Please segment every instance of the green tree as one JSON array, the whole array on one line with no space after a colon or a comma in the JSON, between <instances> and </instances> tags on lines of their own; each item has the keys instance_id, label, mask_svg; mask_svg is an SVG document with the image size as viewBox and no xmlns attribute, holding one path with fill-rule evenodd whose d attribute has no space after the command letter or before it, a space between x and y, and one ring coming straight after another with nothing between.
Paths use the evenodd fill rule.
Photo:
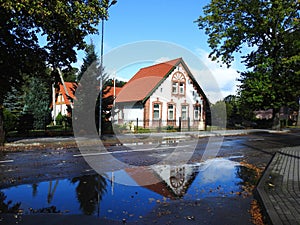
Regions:
<instances>
[{"instance_id":1,"label":"green tree","mask_svg":"<svg viewBox=\"0 0 300 225\"><path fill-rule=\"evenodd\" d=\"M109 86L114 86L114 81L115 83L115 87L123 87L126 83L126 81L123 81L116 79L115 80L111 78L107 80L106 84Z\"/></svg>"},{"instance_id":2,"label":"green tree","mask_svg":"<svg viewBox=\"0 0 300 225\"><path fill-rule=\"evenodd\" d=\"M71 68L67 68L62 71L62 74L64 75L62 75L65 82L76 82L77 78L77 74L79 70L78 68L73 67Z\"/></svg>"},{"instance_id":3,"label":"green tree","mask_svg":"<svg viewBox=\"0 0 300 225\"><path fill-rule=\"evenodd\" d=\"M45 61L51 67L56 68L69 67L71 63L76 62L76 49L84 49L85 45L84 38L89 34L93 34L97 33L97 26L101 20L108 18L107 10L109 6L109 0L98 1L98 0L81 1L61 0L50 1L42 0L30 0L18 1L2 0L0 6L0 12L1 16L0 25L0 82L1 86L0 91L0 144L4 143L3 120L3 103L5 97L12 87L21 87L23 82L23 75L28 74L34 76L40 76L45 69ZM41 37L45 42L44 44L40 44Z\"/></svg>"},{"instance_id":4,"label":"green tree","mask_svg":"<svg viewBox=\"0 0 300 225\"><path fill-rule=\"evenodd\" d=\"M85 51L85 56L83 60L83 64L81 66L80 71L77 77L77 80L80 81L83 75L87 70L94 62L98 62L99 60L99 59L95 50L95 46L91 40L91 43L86 46ZM97 78L96 76L95 78Z\"/></svg>"},{"instance_id":5,"label":"green tree","mask_svg":"<svg viewBox=\"0 0 300 225\"><path fill-rule=\"evenodd\" d=\"M224 101L226 106L227 120L227 126L230 127L235 127L239 125L242 125L244 121L248 119L245 113L241 115L241 113L239 97L234 95L227 95L229 96L225 97L223 101Z\"/></svg>"},{"instance_id":6,"label":"green tree","mask_svg":"<svg viewBox=\"0 0 300 225\"><path fill-rule=\"evenodd\" d=\"M15 131L17 127L18 117L17 115L11 112L11 111L4 108L3 114L4 116L4 128L5 132L14 131Z\"/></svg>"},{"instance_id":7,"label":"green tree","mask_svg":"<svg viewBox=\"0 0 300 225\"><path fill-rule=\"evenodd\" d=\"M101 68L100 64L99 59L95 50L95 46L92 41L91 44L87 45L85 52L85 58L83 59L84 63L82 64L81 69L77 78L81 85L81 88L91 88L99 90L100 81L98 80L100 76L102 80L102 85L101 90L102 94L101 115L101 132L110 126L107 122L111 115L111 106L113 103L113 96L107 96L107 93L109 93L111 86L109 86L108 78L108 74L104 72L104 68ZM99 95L96 101L94 112L96 128L99 130L99 113L100 109L99 104L100 102ZM85 106L85 102L84 98L86 98L89 96L82 96L83 99L80 99L78 100L76 105L79 106L78 110L82 110L86 111L89 106ZM84 80L82 78L84 74Z\"/></svg>"},{"instance_id":8,"label":"green tree","mask_svg":"<svg viewBox=\"0 0 300 225\"><path fill-rule=\"evenodd\" d=\"M50 122L50 111L49 107L51 100L51 87L50 83L39 77L32 77L27 80L28 84L25 85L26 89L24 95L24 101L25 103L23 111L31 113L33 116L33 128L36 129L45 129L46 125Z\"/></svg>"},{"instance_id":9,"label":"green tree","mask_svg":"<svg viewBox=\"0 0 300 225\"><path fill-rule=\"evenodd\" d=\"M214 123L213 125L218 127L218 129L221 129L226 127L227 117L226 106L224 101L220 100L215 103L210 105L211 118Z\"/></svg>"},{"instance_id":10,"label":"green tree","mask_svg":"<svg viewBox=\"0 0 300 225\"><path fill-rule=\"evenodd\" d=\"M249 107L253 110L260 109L272 108L274 113L278 112L282 105L292 106L298 103L300 79L299 77L300 47L299 38L299 13L300 3L296 0L274 0L270 1L258 0L213 0L208 5L204 7L204 16L200 16L197 21L200 29L205 29L206 34L209 36L208 41L209 45L212 50L210 56L213 60L217 60L230 66L234 60L236 52L240 54L248 70L243 72L241 76L240 96L244 106ZM250 51L244 52L242 51L244 46L250 47Z\"/></svg>"}]
</instances>

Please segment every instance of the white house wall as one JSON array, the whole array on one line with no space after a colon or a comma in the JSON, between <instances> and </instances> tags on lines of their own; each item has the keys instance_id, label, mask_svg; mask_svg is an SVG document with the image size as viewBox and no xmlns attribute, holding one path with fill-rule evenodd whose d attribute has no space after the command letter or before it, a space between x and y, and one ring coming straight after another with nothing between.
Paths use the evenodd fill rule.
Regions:
<instances>
[{"instance_id":1,"label":"white house wall","mask_svg":"<svg viewBox=\"0 0 300 225\"><path fill-rule=\"evenodd\" d=\"M55 121L54 115L57 116L60 112L63 116L68 115L68 111L67 110L68 108L66 104L58 104L60 105L56 105L55 110L55 115L53 109L52 111L52 117Z\"/></svg>"},{"instance_id":2,"label":"white house wall","mask_svg":"<svg viewBox=\"0 0 300 225\"><path fill-rule=\"evenodd\" d=\"M194 179L194 175L198 168L194 165L192 166L185 164L184 165L178 166L163 165L159 165L151 166L151 170L152 168L157 174L168 186L176 196L182 196L184 195L186 190L189 188L189 184L191 183L191 179ZM175 185L171 183L171 179L172 177L176 178L180 178L180 181L183 183L178 183L178 184L174 186Z\"/></svg>"},{"instance_id":3,"label":"white house wall","mask_svg":"<svg viewBox=\"0 0 300 225\"><path fill-rule=\"evenodd\" d=\"M64 103L65 101L64 102L64 97L61 95L59 95L56 102L55 107L52 108L52 113L51 111L53 122L54 120L54 124L55 124L55 120L58 114L60 113L64 116L67 116L68 114L68 106Z\"/></svg>"},{"instance_id":4,"label":"white house wall","mask_svg":"<svg viewBox=\"0 0 300 225\"><path fill-rule=\"evenodd\" d=\"M127 123L133 123L135 127L137 119L139 120L141 124L138 126L142 126L142 122L144 119L144 110L142 105L135 106L129 104L125 105L124 104L123 112L124 118L124 122Z\"/></svg>"},{"instance_id":5,"label":"white house wall","mask_svg":"<svg viewBox=\"0 0 300 225\"><path fill-rule=\"evenodd\" d=\"M189 78L187 73L184 69L180 63L175 69L168 77L155 91L150 98L150 116L149 114L150 122L150 127L153 119L153 103L158 101L162 103L162 127L167 125L168 107L167 103L174 102L176 105L176 124L178 127L179 123L178 117L181 117L181 104L188 104L189 108L188 109L188 115L191 120L191 125L193 125L194 111L194 107L193 107L197 99L199 104L201 104L201 112L203 112L203 103L200 95L194 87ZM174 74L178 71L185 75L186 83L186 92L185 97L181 96L176 96L172 95L172 78ZM192 95L194 91L194 96Z\"/></svg>"}]
</instances>

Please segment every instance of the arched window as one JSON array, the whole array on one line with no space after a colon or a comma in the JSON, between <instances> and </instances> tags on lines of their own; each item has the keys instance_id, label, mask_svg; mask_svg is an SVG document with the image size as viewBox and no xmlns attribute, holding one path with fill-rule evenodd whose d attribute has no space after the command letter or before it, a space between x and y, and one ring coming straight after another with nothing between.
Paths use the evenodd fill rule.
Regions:
<instances>
[{"instance_id":1,"label":"arched window","mask_svg":"<svg viewBox=\"0 0 300 225\"><path fill-rule=\"evenodd\" d=\"M185 95L186 85L186 80L184 75L180 72L177 72L173 75L172 80L172 94L175 95L180 95L184 96Z\"/></svg>"}]
</instances>

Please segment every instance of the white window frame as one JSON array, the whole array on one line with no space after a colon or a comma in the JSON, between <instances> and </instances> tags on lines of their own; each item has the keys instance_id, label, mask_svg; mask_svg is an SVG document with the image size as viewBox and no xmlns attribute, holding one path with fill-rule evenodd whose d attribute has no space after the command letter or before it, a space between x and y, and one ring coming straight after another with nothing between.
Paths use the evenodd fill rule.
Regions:
<instances>
[{"instance_id":1,"label":"white window frame","mask_svg":"<svg viewBox=\"0 0 300 225\"><path fill-rule=\"evenodd\" d=\"M174 107L175 109L174 104L168 104L168 115L168 120L174 120L175 118L175 116L174 111L175 113ZM172 119L170 116L172 112ZM169 108L171 105L172 107L173 108Z\"/></svg>"},{"instance_id":2,"label":"white window frame","mask_svg":"<svg viewBox=\"0 0 300 225\"><path fill-rule=\"evenodd\" d=\"M200 106L194 106L194 120L199 120L200 118L201 109Z\"/></svg>"},{"instance_id":3,"label":"white window frame","mask_svg":"<svg viewBox=\"0 0 300 225\"><path fill-rule=\"evenodd\" d=\"M174 81L172 83L172 94L178 94L178 82Z\"/></svg>"},{"instance_id":4,"label":"white window frame","mask_svg":"<svg viewBox=\"0 0 300 225\"><path fill-rule=\"evenodd\" d=\"M161 104L159 103L154 103L153 106L153 120L160 120L161 119L160 116L161 108ZM158 117L155 117L155 112L159 113L158 114ZM157 104L158 108L154 106L156 106Z\"/></svg>"},{"instance_id":5,"label":"white window frame","mask_svg":"<svg viewBox=\"0 0 300 225\"><path fill-rule=\"evenodd\" d=\"M181 108L181 119L184 120L188 120L188 105L182 105ZM184 114L185 116L186 117L183 116Z\"/></svg>"},{"instance_id":6,"label":"white window frame","mask_svg":"<svg viewBox=\"0 0 300 225\"><path fill-rule=\"evenodd\" d=\"M179 93L180 95L184 95L185 91L185 83L181 82L179 84Z\"/></svg>"}]
</instances>

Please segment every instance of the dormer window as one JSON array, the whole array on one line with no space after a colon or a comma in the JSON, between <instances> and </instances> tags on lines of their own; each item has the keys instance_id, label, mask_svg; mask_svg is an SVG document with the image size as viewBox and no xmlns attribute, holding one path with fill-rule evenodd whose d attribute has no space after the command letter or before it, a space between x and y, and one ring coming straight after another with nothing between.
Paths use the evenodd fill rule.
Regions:
<instances>
[{"instance_id":1,"label":"dormer window","mask_svg":"<svg viewBox=\"0 0 300 225\"><path fill-rule=\"evenodd\" d=\"M172 93L173 95L177 95L184 96L185 94L186 84L186 80L184 75L181 72L177 72L173 75L172 80Z\"/></svg>"}]
</instances>

